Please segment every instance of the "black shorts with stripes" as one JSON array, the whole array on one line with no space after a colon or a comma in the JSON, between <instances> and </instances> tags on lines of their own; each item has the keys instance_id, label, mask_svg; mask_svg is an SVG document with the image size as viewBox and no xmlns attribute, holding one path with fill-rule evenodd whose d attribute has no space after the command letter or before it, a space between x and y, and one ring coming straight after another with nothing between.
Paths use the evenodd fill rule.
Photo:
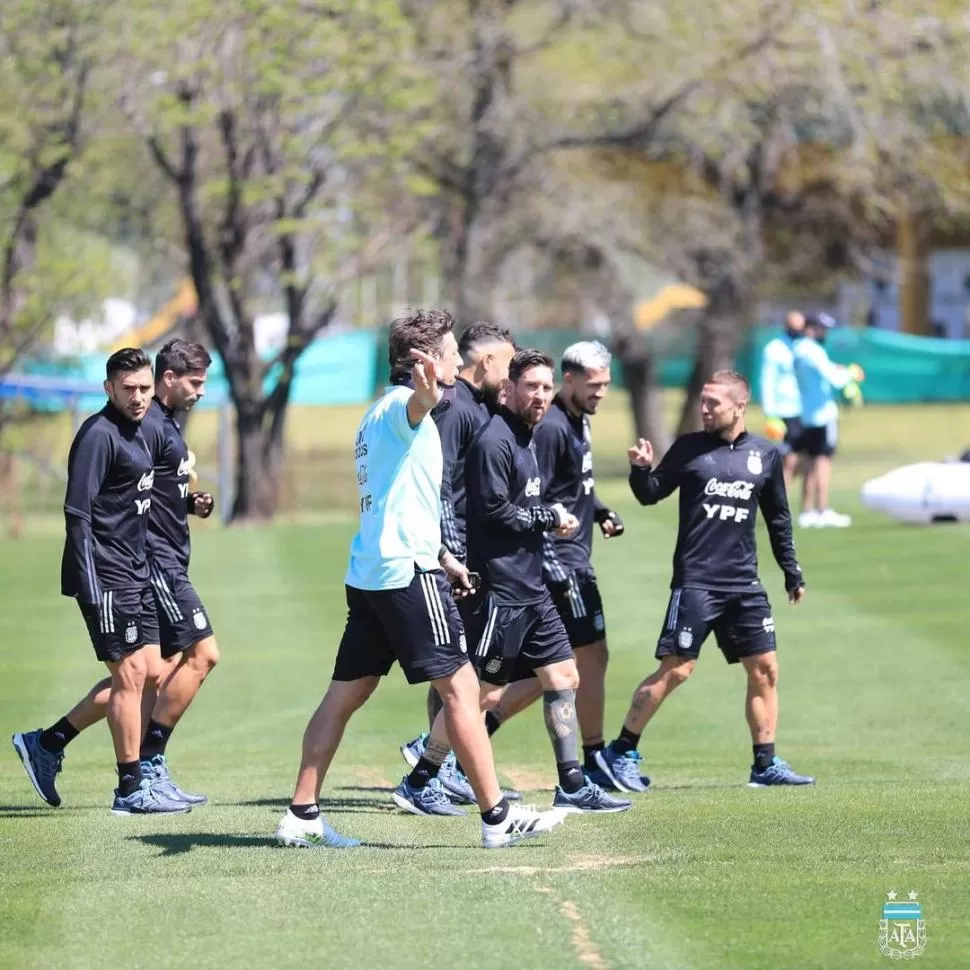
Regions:
<instances>
[{"instance_id":1,"label":"black shorts with stripes","mask_svg":"<svg viewBox=\"0 0 970 970\"><path fill-rule=\"evenodd\" d=\"M409 683L416 684L451 675L468 661L465 631L443 570L431 572L417 572L408 587L385 590L365 590L346 585L348 612L345 629L338 649L333 675L335 681L351 681L366 677L387 675L395 661L399 663Z\"/></svg>"},{"instance_id":2,"label":"black shorts with stripes","mask_svg":"<svg viewBox=\"0 0 970 970\"><path fill-rule=\"evenodd\" d=\"M152 589L148 586L141 588L103 590L98 604L86 604L78 601L97 659L103 662L116 663L144 646L159 643L159 629Z\"/></svg>"},{"instance_id":3,"label":"black shorts with stripes","mask_svg":"<svg viewBox=\"0 0 970 970\"><path fill-rule=\"evenodd\" d=\"M726 661L731 664L747 658L776 650L775 627L769 600L763 590L747 592L728 592L689 587L672 588L664 627L655 653L658 660L669 654L696 660L706 639L712 631Z\"/></svg>"},{"instance_id":4,"label":"black shorts with stripes","mask_svg":"<svg viewBox=\"0 0 970 970\"><path fill-rule=\"evenodd\" d=\"M214 635L208 615L185 570L166 568L153 562L150 566L150 576L158 617L162 658L169 658L184 651L194 644Z\"/></svg>"},{"instance_id":5,"label":"black shorts with stripes","mask_svg":"<svg viewBox=\"0 0 970 970\"><path fill-rule=\"evenodd\" d=\"M590 568L570 571L564 583L549 583L548 587L564 625L572 647L576 649L604 640L606 635L602 600L594 571Z\"/></svg>"},{"instance_id":6,"label":"black shorts with stripes","mask_svg":"<svg viewBox=\"0 0 970 970\"><path fill-rule=\"evenodd\" d=\"M574 654L561 618L548 592L539 602L522 605L497 604L490 595L486 603L484 631L474 650L474 662L481 680L496 686L531 677L536 669L574 658Z\"/></svg>"}]
</instances>

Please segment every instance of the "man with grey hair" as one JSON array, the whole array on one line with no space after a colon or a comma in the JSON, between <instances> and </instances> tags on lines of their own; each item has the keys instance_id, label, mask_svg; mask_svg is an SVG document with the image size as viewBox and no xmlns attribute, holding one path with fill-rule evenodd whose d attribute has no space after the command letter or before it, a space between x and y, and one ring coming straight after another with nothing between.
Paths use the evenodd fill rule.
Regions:
<instances>
[{"instance_id":1,"label":"man with grey hair","mask_svg":"<svg viewBox=\"0 0 970 970\"><path fill-rule=\"evenodd\" d=\"M584 770L593 781L608 788L616 788L594 757L604 746L605 676L608 656L602 600L591 560L594 524L598 524L605 539L621 535L625 529L620 516L601 503L595 493L590 417L595 414L611 383L611 356L607 348L597 341L580 341L566 348L561 359L562 386L543 421L537 426L534 439L542 481L544 502L561 503L579 519L579 529L569 537L546 535L543 553L543 578L562 619L575 654L580 680L575 702L583 742ZM486 716L490 734L495 732L503 721L535 701L542 691L534 681L518 681L508 687L497 707Z\"/></svg>"}]
</instances>

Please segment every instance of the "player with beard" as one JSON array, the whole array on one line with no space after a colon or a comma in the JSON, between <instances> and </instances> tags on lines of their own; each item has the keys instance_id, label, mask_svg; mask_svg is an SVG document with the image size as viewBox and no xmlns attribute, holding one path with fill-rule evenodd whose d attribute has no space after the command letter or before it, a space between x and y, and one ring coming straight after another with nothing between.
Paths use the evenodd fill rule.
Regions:
<instances>
[{"instance_id":1,"label":"player with beard","mask_svg":"<svg viewBox=\"0 0 970 970\"><path fill-rule=\"evenodd\" d=\"M638 791L639 770L630 771L642 732L668 695L690 676L708 634L712 631L728 664L742 663L747 673L746 715L752 737L754 762L748 779L752 787L813 784L815 779L798 774L774 752L778 710L775 626L768 598L757 574L756 518L759 507L763 513L775 559L784 574L789 603L796 606L804 596L804 579L794 551L791 518L785 489L781 454L771 442L745 431L745 414L751 391L745 377L733 371L717 371L702 390L701 409L704 431L680 436L654 470L652 444L642 439L629 451L631 490L642 505L654 505L679 488L679 528L673 561L672 593L656 653L660 667L638 686L619 736L595 756L599 765L621 790Z\"/></svg>"},{"instance_id":2,"label":"player with beard","mask_svg":"<svg viewBox=\"0 0 970 970\"><path fill-rule=\"evenodd\" d=\"M183 813L190 810L188 803L172 799L143 776L139 758L142 735L142 703L153 672L160 671L159 630L150 577L146 537L154 476L154 460L141 426L151 405L153 384L150 360L142 349L126 348L113 353L107 362L104 388L109 400L103 409L82 423L69 452L65 504L66 535L61 570L61 592L77 601L98 660L104 663L110 674L105 710L116 754L118 781L111 812L118 815ZM63 718L50 729L15 734L11 740L39 797L56 808L61 802L54 783L62 764L65 740L78 730Z\"/></svg>"},{"instance_id":3,"label":"player with beard","mask_svg":"<svg viewBox=\"0 0 970 970\"><path fill-rule=\"evenodd\" d=\"M574 696L580 679L569 638L543 579L542 556L544 534L554 531L564 537L576 531L580 521L561 504L543 504L541 475L533 439L534 431L548 410L553 394L552 360L534 349L517 352L510 363L507 402L474 440L466 464L469 566L483 577L488 602L484 631L473 652L481 683L481 705L486 711L496 704L506 683L536 677L542 688L545 721L554 752L558 777L553 807L569 812L613 813L630 809L632 802L613 798L585 777L578 759L578 729ZM434 781L449 746L443 718L437 718L425 751L414 768L394 793L394 802L410 812L420 808L420 793Z\"/></svg>"},{"instance_id":4,"label":"player with beard","mask_svg":"<svg viewBox=\"0 0 970 970\"><path fill-rule=\"evenodd\" d=\"M173 783L166 763L166 746L176 726L218 660L218 650L206 610L188 578L190 551L188 514L206 519L213 509L213 495L191 490L193 463L177 418L202 399L211 358L203 346L176 338L163 346L156 357L154 396L140 427L154 463L147 541L150 580L158 618L161 658L153 658L147 674L142 715L144 726L139 755L140 775L150 781L153 792L169 801L195 805L205 803L206 796L184 792ZM60 805L53 778L60 770L64 750L81 732L107 716L111 690L110 678L98 682L72 710L46 730L15 736L14 743L34 752L38 776L51 776L38 792L50 805Z\"/></svg>"}]
</instances>

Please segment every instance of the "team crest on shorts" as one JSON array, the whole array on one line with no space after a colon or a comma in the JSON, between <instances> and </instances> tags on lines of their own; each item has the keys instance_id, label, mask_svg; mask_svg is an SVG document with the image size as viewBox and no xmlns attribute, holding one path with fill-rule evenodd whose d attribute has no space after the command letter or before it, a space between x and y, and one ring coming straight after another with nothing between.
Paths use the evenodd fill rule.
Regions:
<instances>
[{"instance_id":1,"label":"team crest on shorts","mask_svg":"<svg viewBox=\"0 0 970 970\"><path fill-rule=\"evenodd\" d=\"M494 658L488 662L485 669L487 673L493 674L498 672L502 666L502 662L501 658Z\"/></svg>"},{"instance_id":2,"label":"team crest on shorts","mask_svg":"<svg viewBox=\"0 0 970 970\"><path fill-rule=\"evenodd\" d=\"M459 648L462 654L467 653L467 641L465 633L461 632L459 635Z\"/></svg>"},{"instance_id":3,"label":"team crest on shorts","mask_svg":"<svg viewBox=\"0 0 970 970\"><path fill-rule=\"evenodd\" d=\"M605 620L602 612L598 612L594 614L593 622L595 630L602 633L605 628Z\"/></svg>"},{"instance_id":4,"label":"team crest on shorts","mask_svg":"<svg viewBox=\"0 0 970 970\"><path fill-rule=\"evenodd\" d=\"M878 943L881 953L894 960L915 958L924 951L927 940L926 928L920 904L916 901L919 894L914 891L908 892L908 901L897 901L897 892L893 890L887 893L887 901L883 905L883 913L879 925Z\"/></svg>"},{"instance_id":5,"label":"team crest on shorts","mask_svg":"<svg viewBox=\"0 0 970 970\"><path fill-rule=\"evenodd\" d=\"M138 638L138 629L137 625L134 621L130 621L127 626L125 632L125 641L129 644L134 644Z\"/></svg>"},{"instance_id":6,"label":"team crest on shorts","mask_svg":"<svg viewBox=\"0 0 970 970\"><path fill-rule=\"evenodd\" d=\"M747 461L747 468L750 473L754 475L760 475L764 469L760 452L754 451L748 452Z\"/></svg>"},{"instance_id":7,"label":"team crest on shorts","mask_svg":"<svg viewBox=\"0 0 970 970\"><path fill-rule=\"evenodd\" d=\"M690 649L694 640L691 628L683 628L678 635L678 646L684 650Z\"/></svg>"},{"instance_id":8,"label":"team crest on shorts","mask_svg":"<svg viewBox=\"0 0 970 970\"><path fill-rule=\"evenodd\" d=\"M770 616L763 618L762 623L763 630L766 634L775 632L775 625L773 616Z\"/></svg>"},{"instance_id":9,"label":"team crest on shorts","mask_svg":"<svg viewBox=\"0 0 970 970\"><path fill-rule=\"evenodd\" d=\"M207 619L205 613L201 610L195 610L193 614L193 622L195 627L199 630L204 630L207 625Z\"/></svg>"}]
</instances>

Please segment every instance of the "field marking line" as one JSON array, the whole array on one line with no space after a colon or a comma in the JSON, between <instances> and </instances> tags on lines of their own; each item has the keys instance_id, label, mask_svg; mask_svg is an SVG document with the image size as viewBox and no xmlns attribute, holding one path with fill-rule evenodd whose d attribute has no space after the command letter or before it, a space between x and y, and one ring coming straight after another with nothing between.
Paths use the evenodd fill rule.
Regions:
<instances>
[{"instance_id":1,"label":"field marking line","mask_svg":"<svg viewBox=\"0 0 970 970\"><path fill-rule=\"evenodd\" d=\"M570 900L559 898L549 886L536 885L536 890L552 897L562 915L566 918L570 925L570 941L581 963L593 970L609 970L609 966L591 938L586 922L577 905Z\"/></svg>"}]
</instances>

